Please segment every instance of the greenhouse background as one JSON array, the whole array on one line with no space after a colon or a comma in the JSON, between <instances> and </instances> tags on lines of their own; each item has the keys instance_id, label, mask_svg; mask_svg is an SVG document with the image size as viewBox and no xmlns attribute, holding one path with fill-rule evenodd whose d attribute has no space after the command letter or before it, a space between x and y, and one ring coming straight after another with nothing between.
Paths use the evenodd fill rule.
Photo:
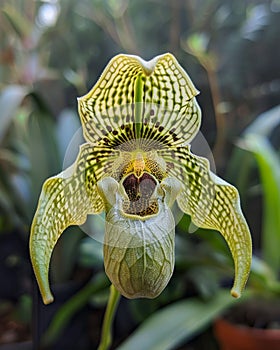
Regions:
<instances>
[{"instance_id":1,"label":"greenhouse background","mask_svg":"<svg viewBox=\"0 0 280 350\"><path fill-rule=\"evenodd\" d=\"M244 296L250 305L244 316L242 300L236 302L229 294L234 270L231 255L222 237L217 232L198 228L193 234L189 216L184 215L176 227L176 262L174 275L164 292L155 299L121 299L114 323L112 349L167 350L216 350L220 349L214 330L215 320L235 307L237 318L251 327L280 329L280 288L279 284L280 262L280 58L280 0L175 0L80 0L0 0L0 350L19 349L55 349L79 350L98 349L103 317L109 293L109 282L104 271L101 244L87 235L85 227L70 227L60 239L53 254L50 271L51 281L56 299L53 304L46 306L41 301L31 266L28 247L30 227L44 180L58 173L77 156L66 158L67 148L81 127L77 109L77 98L90 90L111 58L120 53L138 55L147 60L166 52L172 53L187 72L200 92L197 98L202 111L202 136L217 174L238 188L243 211L252 233L254 255L251 274ZM87 223L97 235L103 231L102 220L92 217ZM273 303L257 317L256 305L263 304L263 300Z\"/></svg>"}]
</instances>

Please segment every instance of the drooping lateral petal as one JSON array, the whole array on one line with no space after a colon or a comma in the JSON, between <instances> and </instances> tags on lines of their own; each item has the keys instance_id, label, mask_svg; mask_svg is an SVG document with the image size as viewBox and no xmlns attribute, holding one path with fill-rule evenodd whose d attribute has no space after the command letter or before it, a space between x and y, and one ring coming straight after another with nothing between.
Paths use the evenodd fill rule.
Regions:
<instances>
[{"instance_id":1,"label":"drooping lateral petal","mask_svg":"<svg viewBox=\"0 0 280 350\"><path fill-rule=\"evenodd\" d=\"M102 144L106 146L116 146L133 139L151 139L169 145L181 144L192 140L198 131L201 123L201 112L195 98L198 92L187 74L172 54L167 53L156 57L149 61L145 61L137 56L118 54L108 64L98 81L89 93L79 99L79 111L83 127L84 136L88 142Z\"/></svg>"},{"instance_id":2,"label":"drooping lateral petal","mask_svg":"<svg viewBox=\"0 0 280 350\"><path fill-rule=\"evenodd\" d=\"M159 154L166 160L168 176L173 176L180 180L183 185L183 189L177 198L178 205L182 211L190 215L194 224L199 227L219 230L224 237L229 247L233 257L235 265L235 278L233 287L230 293L235 297L239 297L247 281L250 270L252 254L252 247L250 231L241 210L239 196L237 189L211 172L209 168L209 163L207 159L193 155L188 148L172 148L174 149L159 151Z\"/></svg>"},{"instance_id":3,"label":"drooping lateral petal","mask_svg":"<svg viewBox=\"0 0 280 350\"><path fill-rule=\"evenodd\" d=\"M101 179L107 167L110 167L112 160L117 156L118 152L114 152L107 149L93 147L87 143L81 146L79 154L75 163L70 167L58 175L46 180L43 186L38 205L33 221L31 229L30 242L30 252L32 264L42 297L45 305L53 301L53 297L50 290L48 274L50 258L55 245L60 236L67 227L71 225L79 225L84 223L88 214L97 214L104 210L103 202L98 193L96 185L97 181Z\"/></svg>"}]
</instances>

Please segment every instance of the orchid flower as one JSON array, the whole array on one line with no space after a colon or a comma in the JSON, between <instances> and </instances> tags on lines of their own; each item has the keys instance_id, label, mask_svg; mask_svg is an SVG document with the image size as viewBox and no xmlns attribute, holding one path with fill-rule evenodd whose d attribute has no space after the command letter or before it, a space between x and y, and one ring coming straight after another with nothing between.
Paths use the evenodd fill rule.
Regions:
<instances>
[{"instance_id":1,"label":"orchid flower","mask_svg":"<svg viewBox=\"0 0 280 350\"><path fill-rule=\"evenodd\" d=\"M77 100L85 140L73 165L59 174L45 181L31 228L30 245L31 260L42 297L45 305L53 301L48 277L51 254L59 237L68 226L84 224L89 214L98 214L105 211L104 262L106 274L116 289L127 298L145 297L154 298L162 292L172 275L174 266L175 223L171 208L175 200L183 213L190 215L192 222L198 227L218 230L226 240L233 257L235 268L235 276L231 294L235 297L239 297L246 283L250 269L252 252L251 237L246 221L242 213L237 189L211 172L208 160L190 153L190 143L199 131L201 120L201 112L196 100L198 92L188 75L171 54L167 53L146 61L137 56L119 54L112 59L91 91Z\"/></svg>"}]
</instances>

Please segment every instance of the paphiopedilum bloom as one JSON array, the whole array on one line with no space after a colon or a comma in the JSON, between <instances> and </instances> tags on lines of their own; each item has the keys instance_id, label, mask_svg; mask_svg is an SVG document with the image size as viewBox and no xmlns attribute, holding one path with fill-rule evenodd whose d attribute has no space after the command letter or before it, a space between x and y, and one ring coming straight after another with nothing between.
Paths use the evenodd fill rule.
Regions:
<instances>
[{"instance_id":1,"label":"paphiopedilum bloom","mask_svg":"<svg viewBox=\"0 0 280 350\"><path fill-rule=\"evenodd\" d=\"M235 297L239 297L246 283L250 269L252 250L250 233L245 219L242 213L237 189L211 172L208 160L190 153L190 143L199 131L201 120L201 112L196 100L197 91L188 75L171 54L163 54L147 62L136 56L120 54L111 60L96 84L89 93L78 99L79 110L85 142L81 147L75 163L59 174L46 180L44 184L32 225L30 240L31 259L41 294L45 304L53 301L48 278L50 258L56 242L65 229L71 225L80 225L85 222L88 214L97 214L105 211L104 261L105 271L115 288L123 295L129 298L143 297L152 298L160 294L172 276L174 265L174 246L175 224L171 207L176 200L181 211L191 216L192 222L199 227L218 230L226 240L234 259L235 277L231 293Z\"/></svg>"}]
</instances>

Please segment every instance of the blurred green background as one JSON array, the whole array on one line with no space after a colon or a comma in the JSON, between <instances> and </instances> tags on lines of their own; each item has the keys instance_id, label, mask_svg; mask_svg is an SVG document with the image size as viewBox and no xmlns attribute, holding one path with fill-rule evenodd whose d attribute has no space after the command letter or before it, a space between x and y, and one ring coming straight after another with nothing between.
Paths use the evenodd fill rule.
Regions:
<instances>
[{"instance_id":1,"label":"blurred green background","mask_svg":"<svg viewBox=\"0 0 280 350\"><path fill-rule=\"evenodd\" d=\"M212 150L218 174L238 187L244 212L252 232L255 256L248 290L279 295L280 247L280 169L279 160L280 138L280 44L280 0L195 0L79 0L0 0L0 349L67 349L95 349L98 344L102 319L108 295L108 281L103 270L102 245L85 235L78 227L69 228L56 247L51 264L51 279L56 299L55 303L47 307L42 305L31 269L28 253L28 240L30 226L42 185L45 179L61 171L67 146L80 125L77 109L77 97L86 93L94 84L109 60L118 53L136 54L147 60L165 52L173 53L200 91L198 101L202 109L202 132ZM185 215L177 227L177 241L175 273L165 291L156 300L121 300L114 327L114 349L219 349L210 326L215 317L234 302L228 295L232 280L233 268L230 254L220 234L200 229L194 234L187 234L191 220ZM93 219L89 224L95 232L102 232L102 221ZM151 340L144 346L143 339Z\"/></svg>"}]
</instances>

